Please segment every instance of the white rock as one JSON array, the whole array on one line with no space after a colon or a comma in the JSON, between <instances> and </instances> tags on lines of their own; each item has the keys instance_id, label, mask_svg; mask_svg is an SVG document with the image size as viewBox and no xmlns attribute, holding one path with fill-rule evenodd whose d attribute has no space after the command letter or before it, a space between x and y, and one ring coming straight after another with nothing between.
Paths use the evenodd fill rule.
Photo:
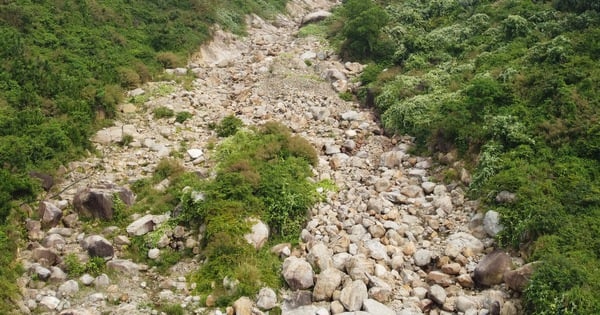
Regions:
<instances>
[{"instance_id":1,"label":"white rock","mask_svg":"<svg viewBox=\"0 0 600 315\"><path fill-rule=\"evenodd\" d=\"M58 307L60 303L59 299L53 296L43 296L39 303L39 307L50 311L54 310Z\"/></svg>"},{"instance_id":2,"label":"white rock","mask_svg":"<svg viewBox=\"0 0 600 315\"><path fill-rule=\"evenodd\" d=\"M203 156L203 151L200 149L188 149L187 152L191 159L194 160Z\"/></svg>"},{"instance_id":3,"label":"white rock","mask_svg":"<svg viewBox=\"0 0 600 315\"><path fill-rule=\"evenodd\" d=\"M248 220L248 221L252 222L251 232L243 236L248 243L252 245L256 249L260 249L265 244L268 239L269 235L269 229L267 225L261 221L253 218Z\"/></svg>"},{"instance_id":4,"label":"white rock","mask_svg":"<svg viewBox=\"0 0 600 315\"><path fill-rule=\"evenodd\" d=\"M78 283L74 280L68 280L59 286L58 291L57 289L58 296L63 297L72 296L79 291L79 287Z\"/></svg>"},{"instance_id":5,"label":"white rock","mask_svg":"<svg viewBox=\"0 0 600 315\"><path fill-rule=\"evenodd\" d=\"M375 300L371 299L366 299L363 303L363 309L370 314L379 315L396 315L396 312L387 306Z\"/></svg>"},{"instance_id":6,"label":"white rock","mask_svg":"<svg viewBox=\"0 0 600 315\"><path fill-rule=\"evenodd\" d=\"M428 296L435 302L440 305L443 305L446 300L447 294L443 287L439 285L435 284L430 287Z\"/></svg>"},{"instance_id":7,"label":"white rock","mask_svg":"<svg viewBox=\"0 0 600 315\"><path fill-rule=\"evenodd\" d=\"M490 210L485 213L485 215L483 221L483 226L484 230L489 236L494 237L501 231L503 230L503 226L500 223L500 214L494 210Z\"/></svg>"},{"instance_id":8,"label":"white rock","mask_svg":"<svg viewBox=\"0 0 600 315\"><path fill-rule=\"evenodd\" d=\"M277 303L277 296L274 290L270 288L266 287L264 288L263 288L259 291L257 299L256 304L259 308L265 310L269 310L275 307Z\"/></svg>"},{"instance_id":9,"label":"white rock","mask_svg":"<svg viewBox=\"0 0 600 315\"><path fill-rule=\"evenodd\" d=\"M286 281L292 290L302 290L310 288L314 285L314 279L313 281L314 274L313 270L311 266L306 260L298 258L294 256L289 256L291 257L286 258L283 264L283 276Z\"/></svg>"},{"instance_id":10,"label":"white rock","mask_svg":"<svg viewBox=\"0 0 600 315\"><path fill-rule=\"evenodd\" d=\"M157 259L160 255L160 250L157 248L153 248L148 251L148 258L153 259Z\"/></svg>"},{"instance_id":11,"label":"white rock","mask_svg":"<svg viewBox=\"0 0 600 315\"><path fill-rule=\"evenodd\" d=\"M424 266L428 265L431 261L433 254L430 250L423 249L419 249L414 253L413 257L415 264L416 265L421 267Z\"/></svg>"}]
</instances>

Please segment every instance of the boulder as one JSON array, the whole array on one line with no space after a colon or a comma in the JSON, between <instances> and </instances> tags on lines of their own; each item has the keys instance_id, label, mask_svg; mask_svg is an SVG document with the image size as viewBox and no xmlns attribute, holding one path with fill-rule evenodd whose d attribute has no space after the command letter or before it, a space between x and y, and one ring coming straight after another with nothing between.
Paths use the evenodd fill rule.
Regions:
<instances>
[{"instance_id":1,"label":"boulder","mask_svg":"<svg viewBox=\"0 0 600 315\"><path fill-rule=\"evenodd\" d=\"M368 297L368 293L366 284L360 280L355 280L350 283L343 288L341 292L339 300L347 311L357 311L361 310L364 302Z\"/></svg>"},{"instance_id":2,"label":"boulder","mask_svg":"<svg viewBox=\"0 0 600 315\"><path fill-rule=\"evenodd\" d=\"M510 204L516 202L517 198L516 194L506 191L502 191L496 195L495 199L497 203L503 203Z\"/></svg>"},{"instance_id":3,"label":"boulder","mask_svg":"<svg viewBox=\"0 0 600 315\"><path fill-rule=\"evenodd\" d=\"M323 242L318 242L310 248L309 252L306 258L313 268L321 270L325 270L333 266L332 252Z\"/></svg>"},{"instance_id":4,"label":"boulder","mask_svg":"<svg viewBox=\"0 0 600 315\"><path fill-rule=\"evenodd\" d=\"M473 274L473 278L476 284L484 286L489 286L502 283L503 279L504 273L512 269L512 261L510 256L502 250L495 250L483 258L476 267Z\"/></svg>"},{"instance_id":5,"label":"boulder","mask_svg":"<svg viewBox=\"0 0 600 315\"><path fill-rule=\"evenodd\" d=\"M39 263L44 266L47 267L55 265L60 262L60 258L57 254L57 253L50 249L43 247L37 247L39 248L35 248L32 252L32 257L34 261Z\"/></svg>"},{"instance_id":6,"label":"boulder","mask_svg":"<svg viewBox=\"0 0 600 315\"><path fill-rule=\"evenodd\" d=\"M342 282L343 272L335 268L331 267L326 269L320 273L317 277L316 283L313 292L313 300L318 301L331 300L334 292Z\"/></svg>"},{"instance_id":7,"label":"boulder","mask_svg":"<svg viewBox=\"0 0 600 315\"><path fill-rule=\"evenodd\" d=\"M422 267L428 265L431 261L433 254L434 253L429 250L425 249L419 249L414 253L413 257L415 264L416 265Z\"/></svg>"},{"instance_id":8,"label":"boulder","mask_svg":"<svg viewBox=\"0 0 600 315\"><path fill-rule=\"evenodd\" d=\"M500 223L500 214L495 211L491 210L486 212L483 221L483 226L484 230L489 236L494 237L501 231L502 231L503 227Z\"/></svg>"},{"instance_id":9,"label":"boulder","mask_svg":"<svg viewBox=\"0 0 600 315\"><path fill-rule=\"evenodd\" d=\"M45 281L50 277L51 273L52 272L48 269L40 265L36 265L34 269L35 274L39 280Z\"/></svg>"},{"instance_id":10,"label":"boulder","mask_svg":"<svg viewBox=\"0 0 600 315\"><path fill-rule=\"evenodd\" d=\"M76 280L68 280L59 286L57 292L59 297L70 297L72 296L79 291L79 286Z\"/></svg>"},{"instance_id":11,"label":"boulder","mask_svg":"<svg viewBox=\"0 0 600 315\"><path fill-rule=\"evenodd\" d=\"M75 196L73 202L74 207L78 214L89 217L98 218L104 220L109 220L113 218L114 214L114 199L116 195L126 206L131 206L135 200L135 195L128 188L114 186L109 184L103 187L87 188L80 190Z\"/></svg>"},{"instance_id":12,"label":"boulder","mask_svg":"<svg viewBox=\"0 0 600 315\"><path fill-rule=\"evenodd\" d=\"M371 299L367 299L363 301L363 310L369 313L369 314L382 315L396 315L396 312L387 306L375 300Z\"/></svg>"},{"instance_id":13,"label":"boulder","mask_svg":"<svg viewBox=\"0 0 600 315\"><path fill-rule=\"evenodd\" d=\"M128 274L133 274L137 273L140 269L139 265L129 260L119 259L113 259L107 262L107 268L110 269L120 272Z\"/></svg>"},{"instance_id":14,"label":"boulder","mask_svg":"<svg viewBox=\"0 0 600 315\"><path fill-rule=\"evenodd\" d=\"M314 285L314 279L313 281L314 274L313 270L311 266L306 260L292 256L287 258L286 258L283 264L283 276L286 282L292 290L302 290L310 288Z\"/></svg>"},{"instance_id":15,"label":"boulder","mask_svg":"<svg viewBox=\"0 0 600 315\"><path fill-rule=\"evenodd\" d=\"M332 15L332 13L327 11L321 10L317 10L319 11L312 12L304 16L301 21L301 25L303 26L307 24L314 23L321 21Z\"/></svg>"},{"instance_id":16,"label":"boulder","mask_svg":"<svg viewBox=\"0 0 600 315\"><path fill-rule=\"evenodd\" d=\"M274 290L270 288L267 287L263 287L259 292L257 298L256 305L261 309L265 310L269 310L273 308L277 305L277 296Z\"/></svg>"},{"instance_id":17,"label":"boulder","mask_svg":"<svg viewBox=\"0 0 600 315\"><path fill-rule=\"evenodd\" d=\"M143 235L153 230L156 225L155 216L151 214L148 214L136 220L127 226L126 230L130 235L139 236Z\"/></svg>"},{"instance_id":18,"label":"boulder","mask_svg":"<svg viewBox=\"0 0 600 315\"><path fill-rule=\"evenodd\" d=\"M465 251L469 251L474 254L478 254L483 250L484 246L482 242L471 234L464 232L459 232L449 236L447 240L447 245L445 250L445 254L451 257L455 257L459 254Z\"/></svg>"},{"instance_id":19,"label":"boulder","mask_svg":"<svg viewBox=\"0 0 600 315\"><path fill-rule=\"evenodd\" d=\"M49 248L58 248L64 246L66 243L65 239L60 235L58 234L48 234L42 241L42 246Z\"/></svg>"},{"instance_id":20,"label":"boulder","mask_svg":"<svg viewBox=\"0 0 600 315\"><path fill-rule=\"evenodd\" d=\"M56 226L60 221L62 217L62 211L52 203L47 201L42 201L39 205L38 211L41 221L42 227L47 228Z\"/></svg>"},{"instance_id":21,"label":"boulder","mask_svg":"<svg viewBox=\"0 0 600 315\"><path fill-rule=\"evenodd\" d=\"M251 232L243 236L247 242L253 246L257 250L261 248L265 244L268 239L269 235L269 227L263 222L257 219L252 218L247 220L252 223Z\"/></svg>"},{"instance_id":22,"label":"boulder","mask_svg":"<svg viewBox=\"0 0 600 315\"><path fill-rule=\"evenodd\" d=\"M439 305L443 305L446 300L447 296L447 294L445 290L440 286L436 284L430 287L428 293L429 298Z\"/></svg>"},{"instance_id":23,"label":"boulder","mask_svg":"<svg viewBox=\"0 0 600 315\"><path fill-rule=\"evenodd\" d=\"M233 307L236 315L252 315L252 310L253 302L247 297L241 297L233 303Z\"/></svg>"},{"instance_id":24,"label":"boulder","mask_svg":"<svg viewBox=\"0 0 600 315\"><path fill-rule=\"evenodd\" d=\"M40 180L42 188L46 191L49 191L54 185L55 182L54 177L48 174L34 171L29 172L30 177Z\"/></svg>"},{"instance_id":25,"label":"boulder","mask_svg":"<svg viewBox=\"0 0 600 315\"><path fill-rule=\"evenodd\" d=\"M84 239L81 245L83 249L86 249L88 253L91 257L99 257L108 258L113 257L114 253L114 249L112 245L108 240L103 237L99 235L91 235Z\"/></svg>"},{"instance_id":26,"label":"boulder","mask_svg":"<svg viewBox=\"0 0 600 315\"><path fill-rule=\"evenodd\" d=\"M53 296L43 296L39 302L40 306L43 311L53 311L58 307L60 303L59 299Z\"/></svg>"},{"instance_id":27,"label":"boulder","mask_svg":"<svg viewBox=\"0 0 600 315\"><path fill-rule=\"evenodd\" d=\"M540 262L534 262L525 265L514 270L510 270L505 272L503 276L503 279L507 286L513 290L519 292L523 292L531 277L536 267Z\"/></svg>"}]
</instances>

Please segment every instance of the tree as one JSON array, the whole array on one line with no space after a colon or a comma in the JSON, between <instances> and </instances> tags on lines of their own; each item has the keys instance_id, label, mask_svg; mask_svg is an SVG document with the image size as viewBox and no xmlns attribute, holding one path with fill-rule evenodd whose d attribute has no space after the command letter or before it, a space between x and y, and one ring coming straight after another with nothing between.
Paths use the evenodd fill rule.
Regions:
<instances>
[{"instance_id":1,"label":"tree","mask_svg":"<svg viewBox=\"0 0 600 315\"><path fill-rule=\"evenodd\" d=\"M342 14L346 21L342 31L346 41L344 45L344 50L353 57L364 58L375 52L375 49L380 39L381 28L387 24L388 17L385 11L371 0L349 0L344 5Z\"/></svg>"}]
</instances>

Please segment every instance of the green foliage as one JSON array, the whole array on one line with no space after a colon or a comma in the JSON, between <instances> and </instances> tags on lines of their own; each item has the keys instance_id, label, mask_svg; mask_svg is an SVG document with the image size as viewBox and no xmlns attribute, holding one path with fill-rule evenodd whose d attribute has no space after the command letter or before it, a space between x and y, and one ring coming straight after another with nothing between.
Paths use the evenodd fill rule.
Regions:
<instances>
[{"instance_id":1,"label":"green foliage","mask_svg":"<svg viewBox=\"0 0 600 315\"><path fill-rule=\"evenodd\" d=\"M238 130L240 128L244 125L242 121L238 118L233 115L229 115L222 119L220 123L215 126L214 128L216 132L219 137L227 137L235 134Z\"/></svg>"},{"instance_id":2,"label":"green foliage","mask_svg":"<svg viewBox=\"0 0 600 315\"><path fill-rule=\"evenodd\" d=\"M89 273L93 276L98 276L104 271L105 267L105 260L101 257L92 257L85 263L81 262L78 257L75 253L71 253L66 255L63 262L67 271L69 275L73 278L79 277L85 273Z\"/></svg>"},{"instance_id":3,"label":"green foliage","mask_svg":"<svg viewBox=\"0 0 600 315\"><path fill-rule=\"evenodd\" d=\"M239 131L225 140L218 146L215 158L219 162L215 178L198 183L193 189L188 189L180 198L182 207L181 222L194 225L204 225L204 249L205 263L194 277L199 293L215 295L218 305L225 305L241 295L249 296L254 295L264 285L280 286L279 270L280 263L277 257L268 251L268 246L258 251L239 236L249 231L251 221L247 218L258 218L267 223L274 241L287 241L296 242L301 229L307 218L308 210L319 198L316 185L307 179L312 176L311 165L316 165L318 158L315 150L304 138L292 135L288 128L279 123L269 122L261 126ZM226 278L240 282L234 287L225 286L222 280ZM201 192L202 198L196 198Z\"/></svg>"},{"instance_id":4,"label":"green foliage","mask_svg":"<svg viewBox=\"0 0 600 315\"><path fill-rule=\"evenodd\" d=\"M341 10L341 15L345 20L342 31L342 35L347 39L343 46L343 50L350 56L357 58L368 58L377 52L381 53L383 42L380 37L382 27L387 23L388 17L384 10L369 0L347 0L344 4Z\"/></svg>"},{"instance_id":5,"label":"green foliage","mask_svg":"<svg viewBox=\"0 0 600 315\"><path fill-rule=\"evenodd\" d=\"M210 38L211 26L218 23L227 28L242 33L245 26L244 17L252 12L268 17L285 8L285 0L213 1L155 1L149 2L109 0L105 1L60 1L56 2L30 1L5 1L0 3L0 147L0 231L17 204L34 199L39 187L26 175L32 170L48 172L93 149L89 140L95 129L107 124L104 120L116 117L118 104L122 102L124 90L137 86L163 73L163 67L183 66L186 62L185 57L194 52L200 44ZM14 264L7 261L0 265L1 288L0 313L8 315L12 306L11 297L17 293L12 288L16 278L13 273ZM4 257L12 260L12 247L7 245ZM145 96L135 100L144 103ZM124 138L123 145L129 140ZM10 244L16 244L12 238Z\"/></svg>"},{"instance_id":6,"label":"green foliage","mask_svg":"<svg viewBox=\"0 0 600 315\"><path fill-rule=\"evenodd\" d=\"M153 112L154 118L159 119L166 118L170 118L174 116L175 114L173 110L169 108L162 106L154 109Z\"/></svg>"},{"instance_id":7,"label":"green foliage","mask_svg":"<svg viewBox=\"0 0 600 315\"><path fill-rule=\"evenodd\" d=\"M392 58L375 53L370 56L374 63L366 68L361 79L365 88L358 94L372 99L387 132L409 134L416 137L416 143L423 149L446 152L456 150L474 169L469 193L474 198L480 198L485 208L494 209L501 214L504 230L496 237L500 245L518 247L530 255L529 259L544 261L523 296L527 314L600 314L600 298L597 294L599 281L595 266L600 265L600 247L595 236L598 227L600 179L599 123L600 107L600 47L597 39L600 34L600 15L597 1L576 0L530 1L429 1L407 0L384 2L388 23L380 26L381 38L394 43ZM518 199L508 204L498 204L494 197L503 190L515 193ZM332 25L331 30L348 43L356 39L347 28ZM445 172L446 181L458 180L458 175L453 168ZM358 6L359 1L346 1L344 8ZM367 46L366 38L357 45ZM347 15L346 23L355 15ZM368 1L372 6L379 2ZM358 53L354 57L365 58Z\"/></svg>"},{"instance_id":8,"label":"green foliage","mask_svg":"<svg viewBox=\"0 0 600 315\"><path fill-rule=\"evenodd\" d=\"M179 123L182 123L189 119L193 117L193 116L190 112L184 111L180 112L179 111L176 115L175 121Z\"/></svg>"}]
</instances>

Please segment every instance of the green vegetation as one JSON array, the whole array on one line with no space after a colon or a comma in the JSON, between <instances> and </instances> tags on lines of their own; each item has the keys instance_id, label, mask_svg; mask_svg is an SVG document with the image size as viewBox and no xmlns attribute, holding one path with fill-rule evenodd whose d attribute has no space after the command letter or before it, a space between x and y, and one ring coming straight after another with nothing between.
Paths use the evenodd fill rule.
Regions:
<instances>
[{"instance_id":1,"label":"green vegetation","mask_svg":"<svg viewBox=\"0 0 600 315\"><path fill-rule=\"evenodd\" d=\"M204 227L203 254L205 261L193 279L198 284L197 289L203 295L213 294L218 305L225 305L243 295L252 296L264 285L278 287L282 285L279 275L281 264L277 256L269 252L269 245L257 251L241 236L250 231L251 221L247 218L258 218L269 225L271 242L291 241L297 242L300 231L307 218L309 208L318 200L317 185L307 180L312 176L311 165L316 165L317 155L313 147L304 139L294 135L283 125L272 121L259 127L241 130L226 139L217 147L215 160L219 161L216 176L211 179L190 183L190 188L181 197L182 207L181 222ZM226 279L235 284L228 285Z\"/></svg>"},{"instance_id":2,"label":"green vegetation","mask_svg":"<svg viewBox=\"0 0 600 315\"><path fill-rule=\"evenodd\" d=\"M0 278L3 288L0 292L0 313L8 313L13 306L10 300L16 293L13 254L16 247L16 234L7 227L11 212L16 212L20 203L33 201L40 190L39 184L26 175L32 170L52 173L60 165L93 149L88 140L95 129L109 123L103 120L116 117L116 107L124 98L123 91L162 77L164 67L184 66L187 58L203 42L210 38L211 25L218 23L224 28L239 33L244 33L244 16L250 12L270 17L285 7L285 0L214 1L165 1L137 2L114 0L97 2L84 0L75 2L3 1L0 5L0 138L0 235L11 240L2 243L5 262L1 263Z\"/></svg>"},{"instance_id":3,"label":"green vegetation","mask_svg":"<svg viewBox=\"0 0 600 315\"><path fill-rule=\"evenodd\" d=\"M370 63L362 75L363 88L357 96L373 104L380 113L383 125L389 133L412 134L422 148L435 152L455 151L473 167L473 180L469 190L472 197L482 199L486 208L500 212L505 229L497 238L501 246L521 247L527 259L543 261L523 296L526 314L600 314L600 270L600 244L597 236L600 231L600 157L600 17L598 1L585 0L527 1L459 1L451 0L429 1L388 1L379 9L370 8L375 2L364 0L348 0L328 23L337 34L333 41L346 43L340 46L343 55L357 58ZM387 24L369 20L361 11L385 9ZM505 190L517 194L517 200L512 203L498 203L494 196ZM354 21L361 21L363 29L349 30ZM446 173L447 181L457 178L456 174Z\"/></svg>"},{"instance_id":4,"label":"green vegetation","mask_svg":"<svg viewBox=\"0 0 600 315\"><path fill-rule=\"evenodd\" d=\"M231 125L235 127L235 131L214 148L213 161L218 162L215 176L203 180L196 173L186 172L177 159L165 158L158 163L152 176L139 180L132 184L132 190L137 194L137 201L132 207L121 209L122 215L111 223L123 226L130 221L121 222L119 218L148 211L159 215L174 210L177 216L154 231L131 239L131 244L124 249L125 256L157 268L157 272L163 272L182 259L193 256L191 250L162 248L159 258L154 260L146 258L148 250L157 247L161 237L178 224L203 231L200 256L205 261L191 280L197 283L197 291L205 297L211 293L219 306L226 305L243 295L254 296L262 286L281 287L283 283L280 275L281 261L277 255L270 253L270 245L282 242L297 243L301 229L307 219L310 207L319 200L324 193L335 190L335 185L330 181L315 183L309 180L313 175L311 167L317 164L318 156L311 144L301 137L294 135L281 123L269 122L261 126L240 128L241 121L233 116L227 116L214 127L232 131ZM244 239L243 235L249 232L254 219L260 219L269 226L270 232L268 243L258 251ZM165 191L156 190L157 185L167 178L171 184Z\"/></svg>"},{"instance_id":5,"label":"green vegetation","mask_svg":"<svg viewBox=\"0 0 600 315\"><path fill-rule=\"evenodd\" d=\"M170 118L174 116L175 116L175 114L173 110L169 108L162 106L160 107L158 107L153 110L153 114L155 119Z\"/></svg>"},{"instance_id":6,"label":"green vegetation","mask_svg":"<svg viewBox=\"0 0 600 315\"><path fill-rule=\"evenodd\" d=\"M214 129L219 137L226 137L230 136L234 134L244 125L242 121L238 118L233 115L229 115L224 118L219 124L209 126Z\"/></svg>"}]
</instances>

